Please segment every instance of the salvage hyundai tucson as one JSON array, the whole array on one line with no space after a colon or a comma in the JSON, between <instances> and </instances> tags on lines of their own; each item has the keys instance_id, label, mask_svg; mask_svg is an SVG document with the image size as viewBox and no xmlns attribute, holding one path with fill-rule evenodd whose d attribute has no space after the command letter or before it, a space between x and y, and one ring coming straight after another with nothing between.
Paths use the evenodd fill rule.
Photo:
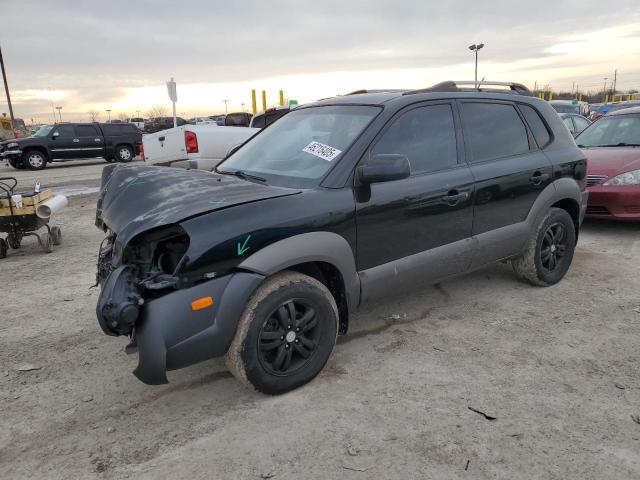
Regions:
<instances>
[{"instance_id":1,"label":"salvage hyundai tucson","mask_svg":"<svg viewBox=\"0 0 640 480\"><path fill-rule=\"evenodd\" d=\"M549 286L561 281L570 266L587 201L585 158L553 108L518 84L493 82L479 86L465 82L445 82L430 88L411 91L365 92L319 101L292 111L241 146L212 172L115 164L104 168L95 224L106 233L99 255L97 279L101 286L96 317L107 335L131 337L127 351L139 353L135 375L147 384L167 383L166 372L223 355L236 378L267 394L283 393L311 381L324 367L339 335L347 333L351 312L366 301L430 284L500 261L510 260L516 274L534 285Z\"/></svg>"}]
</instances>

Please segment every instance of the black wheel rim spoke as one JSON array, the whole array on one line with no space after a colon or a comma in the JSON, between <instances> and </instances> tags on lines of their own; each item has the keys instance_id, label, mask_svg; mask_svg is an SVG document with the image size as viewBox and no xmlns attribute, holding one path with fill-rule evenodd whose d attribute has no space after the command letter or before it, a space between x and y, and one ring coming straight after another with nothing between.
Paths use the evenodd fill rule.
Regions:
<instances>
[{"instance_id":1,"label":"black wheel rim spoke","mask_svg":"<svg viewBox=\"0 0 640 480\"><path fill-rule=\"evenodd\" d=\"M548 227L542 239L540 250L540 260L543 267L548 271L553 271L558 267L561 262L561 260L566 254L568 248L567 237L564 225L557 223Z\"/></svg>"},{"instance_id":2,"label":"black wheel rim spoke","mask_svg":"<svg viewBox=\"0 0 640 480\"><path fill-rule=\"evenodd\" d=\"M273 311L266 320L260 332L258 339L260 363L269 371L277 375L288 375L304 367L314 355L319 345L322 324L319 320L318 309L305 299L293 299L282 304Z\"/></svg>"}]
</instances>

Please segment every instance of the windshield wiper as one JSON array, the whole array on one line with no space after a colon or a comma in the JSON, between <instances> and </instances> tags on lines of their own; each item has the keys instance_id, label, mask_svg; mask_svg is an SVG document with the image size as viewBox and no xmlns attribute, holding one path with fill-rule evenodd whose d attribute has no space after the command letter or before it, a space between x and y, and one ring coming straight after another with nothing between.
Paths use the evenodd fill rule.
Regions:
<instances>
[{"instance_id":1,"label":"windshield wiper","mask_svg":"<svg viewBox=\"0 0 640 480\"><path fill-rule=\"evenodd\" d=\"M224 174L233 175L246 180L254 180L258 181L262 183L266 183L266 179L262 177L250 174L244 171L240 170L231 171L227 171L215 170L219 173Z\"/></svg>"}]
</instances>

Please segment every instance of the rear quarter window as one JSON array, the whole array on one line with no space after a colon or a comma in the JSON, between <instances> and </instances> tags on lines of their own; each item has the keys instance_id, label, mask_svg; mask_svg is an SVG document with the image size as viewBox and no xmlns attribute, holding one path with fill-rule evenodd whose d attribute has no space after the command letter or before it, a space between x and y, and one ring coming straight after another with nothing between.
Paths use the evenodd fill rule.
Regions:
<instances>
[{"instance_id":1,"label":"rear quarter window","mask_svg":"<svg viewBox=\"0 0 640 480\"><path fill-rule=\"evenodd\" d=\"M471 162L478 162L521 154L529 151L529 146L527 130L514 105L498 103L463 102L462 107L464 126L464 135L471 151Z\"/></svg>"},{"instance_id":2,"label":"rear quarter window","mask_svg":"<svg viewBox=\"0 0 640 480\"><path fill-rule=\"evenodd\" d=\"M537 110L528 105L520 104L519 107L539 147L543 148L549 144L551 137L549 132L545 124Z\"/></svg>"}]
</instances>

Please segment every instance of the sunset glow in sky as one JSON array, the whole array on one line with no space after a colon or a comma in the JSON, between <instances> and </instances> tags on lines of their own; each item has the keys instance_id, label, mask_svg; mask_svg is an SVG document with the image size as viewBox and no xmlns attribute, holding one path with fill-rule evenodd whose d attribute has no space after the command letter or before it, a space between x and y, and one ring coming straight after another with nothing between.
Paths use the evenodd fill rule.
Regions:
<instances>
[{"instance_id":1,"label":"sunset glow in sky","mask_svg":"<svg viewBox=\"0 0 640 480\"><path fill-rule=\"evenodd\" d=\"M487 45L480 53L479 78L508 80L569 91L575 83L583 91L601 91L606 77L612 79L614 70L618 69L618 90L640 89L640 9L635 1L619 1L614 12L604 12L599 1L538 2L531 14L523 15L509 2L489 2L480 8L475 2L459 1L431 7L428 2L404 1L390 11L387 3L379 1L329 2L257 1L240 2L190 1L188 12L173 2L154 1L130 2L113 1L106 12L104 2L59 0L55 2L13 2L0 7L4 21L0 36L15 113L29 121L52 122L52 106L62 106L63 120L88 120L87 112L112 110L111 116L145 114L154 104L171 108L164 82L173 76L178 83L178 113L184 117L224 112L223 99L229 99L229 111L250 110L252 88L267 91L269 105L275 104L281 88L287 97L303 103L363 88L423 88L447 79L473 79L473 54L466 47L478 41ZM4 95L0 95L0 112L7 112ZM123 9L130 13L124 17L117 12Z\"/></svg>"}]
</instances>

